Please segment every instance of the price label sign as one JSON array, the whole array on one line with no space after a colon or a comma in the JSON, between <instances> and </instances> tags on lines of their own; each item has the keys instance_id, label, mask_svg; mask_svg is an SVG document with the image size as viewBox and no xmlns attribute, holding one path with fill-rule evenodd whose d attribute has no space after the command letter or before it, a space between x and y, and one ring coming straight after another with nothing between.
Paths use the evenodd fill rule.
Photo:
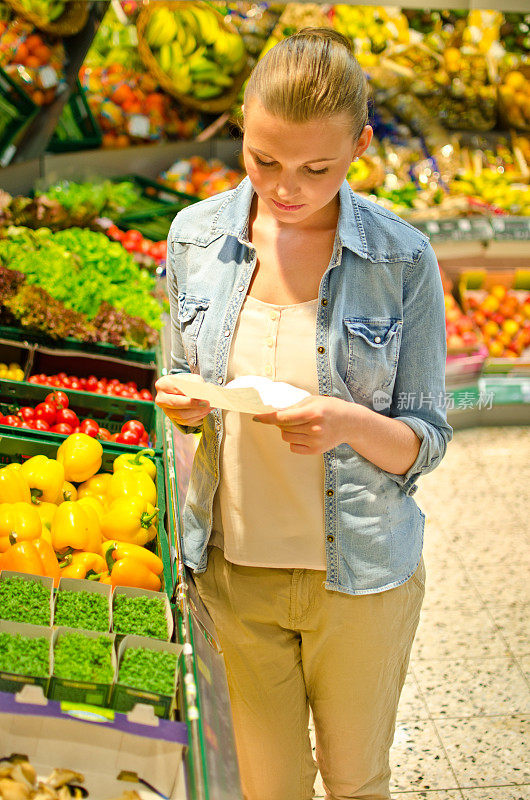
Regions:
<instances>
[{"instance_id":1,"label":"price label sign","mask_svg":"<svg viewBox=\"0 0 530 800\"><path fill-rule=\"evenodd\" d=\"M525 241L530 240L530 217L504 217L502 218L495 218L491 220L494 233L495 240L514 240Z\"/></svg>"}]
</instances>

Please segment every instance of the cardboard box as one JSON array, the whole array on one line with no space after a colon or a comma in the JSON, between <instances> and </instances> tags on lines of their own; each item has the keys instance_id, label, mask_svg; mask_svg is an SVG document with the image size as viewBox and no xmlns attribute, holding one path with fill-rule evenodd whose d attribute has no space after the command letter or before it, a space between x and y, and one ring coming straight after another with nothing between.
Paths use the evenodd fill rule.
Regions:
<instances>
[{"instance_id":1,"label":"cardboard box","mask_svg":"<svg viewBox=\"0 0 530 800\"><path fill-rule=\"evenodd\" d=\"M60 595L65 592L87 592L96 595L102 595L106 596L108 605L108 627L100 633L107 633L111 630L112 624L112 588L110 585L84 579L74 578L61 578L58 587L55 599L55 609ZM79 627L80 630L86 630L80 626Z\"/></svg>"},{"instance_id":2,"label":"cardboard box","mask_svg":"<svg viewBox=\"0 0 530 800\"><path fill-rule=\"evenodd\" d=\"M168 596L165 592L159 592L135 587L119 586L115 586L112 596L112 606L114 606L114 599L119 596L136 597L146 597L161 600L164 604L168 634L166 641L171 641L174 628L174 623ZM116 637L116 645L118 647L125 635L129 635L113 630Z\"/></svg>"},{"instance_id":3,"label":"cardboard box","mask_svg":"<svg viewBox=\"0 0 530 800\"><path fill-rule=\"evenodd\" d=\"M99 632L83 630L60 626L53 632L53 647L55 652L56 643L65 633L75 633L90 638L106 637L112 644L111 657L114 675L110 683L89 682L81 680L67 679L55 676L52 671L48 692L49 699L99 706L107 706L110 697L112 687L116 674L116 658L113 634L104 634Z\"/></svg>"},{"instance_id":4,"label":"cardboard box","mask_svg":"<svg viewBox=\"0 0 530 800\"><path fill-rule=\"evenodd\" d=\"M181 645L141 636L130 635L124 637L118 648L118 667L116 681L113 692L112 707L118 711L123 712L130 711L137 704L141 704L153 706L155 715L168 719L176 708L176 694L178 679L178 658L183 649ZM175 670L174 682L172 695L165 695L145 691L119 683L119 668L126 650L131 648L141 648L161 652L169 652L177 654L177 666Z\"/></svg>"},{"instance_id":5,"label":"cardboard box","mask_svg":"<svg viewBox=\"0 0 530 800\"><path fill-rule=\"evenodd\" d=\"M185 723L162 720L153 715L148 721L117 713L109 709L90 708L46 700L38 687L24 687L23 691L16 695L0 692L0 737L3 754L17 753L26 755L37 771L40 779L44 779L55 767L67 768L83 773L85 780L84 785L89 792L89 800L104 800L120 796L125 790L136 790L144 800L160 800L160 797L143 785L118 780L118 776L124 772L132 773L146 781L171 800L186 800L184 755L187 749L187 728Z\"/></svg>"},{"instance_id":6,"label":"cardboard box","mask_svg":"<svg viewBox=\"0 0 530 800\"><path fill-rule=\"evenodd\" d=\"M38 583L40 583L49 590L49 605L50 613L49 624L52 625L54 603L53 600L53 579L50 577L36 575L6 570L2 570L0 573L0 583L10 578L20 578L27 581Z\"/></svg>"},{"instance_id":7,"label":"cardboard box","mask_svg":"<svg viewBox=\"0 0 530 800\"><path fill-rule=\"evenodd\" d=\"M40 686L45 694L47 690L53 665L53 649L52 645L53 631L48 627L22 623L17 623L6 621L0 621L0 633L19 634L31 639L40 638L44 638L48 640L49 648L49 667L48 674L44 677L37 676L16 672L6 672L0 671L0 691L7 692L19 692L24 684Z\"/></svg>"}]
</instances>

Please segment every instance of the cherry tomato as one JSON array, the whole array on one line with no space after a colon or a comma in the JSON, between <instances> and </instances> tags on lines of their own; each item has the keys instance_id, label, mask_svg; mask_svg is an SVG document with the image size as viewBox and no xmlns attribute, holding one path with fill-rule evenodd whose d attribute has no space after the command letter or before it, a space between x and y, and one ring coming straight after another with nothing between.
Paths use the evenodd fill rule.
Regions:
<instances>
[{"instance_id":1,"label":"cherry tomato","mask_svg":"<svg viewBox=\"0 0 530 800\"><path fill-rule=\"evenodd\" d=\"M12 427L21 427L22 421L18 416L14 415L6 415L3 419L2 424Z\"/></svg>"},{"instance_id":2,"label":"cherry tomato","mask_svg":"<svg viewBox=\"0 0 530 800\"><path fill-rule=\"evenodd\" d=\"M80 432L84 433L95 438L97 437L100 429L98 424L94 419L86 418L80 425Z\"/></svg>"},{"instance_id":3,"label":"cherry tomato","mask_svg":"<svg viewBox=\"0 0 530 800\"><path fill-rule=\"evenodd\" d=\"M66 423L60 423L55 425L51 428L51 432L58 433L66 436L70 435L74 432L74 428L70 425Z\"/></svg>"},{"instance_id":4,"label":"cherry tomato","mask_svg":"<svg viewBox=\"0 0 530 800\"><path fill-rule=\"evenodd\" d=\"M50 431L50 425L43 419L34 419L29 422L31 426L34 430L43 431Z\"/></svg>"},{"instance_id":5,"label":"cherry tomato","mask_svg":"<svg viewBox=\"0 0 530 800\"><path fill-rule=\"evenodd\" d=\"M116 441L123 444L138 445L140 438L137 434L132 431L128 430L122 432L117 436Z\"/></svg>"},{"instance_id":6,"label":"cherry tomato","mask_svg":"<svg viewBox=\"0 0 530 800\"><path fill-rule=\"evenodd\" d=\"M144 425L138 420L130 420L123 424L121 429L121 433L131 432L139 438L146 433Z\"/></svg>"},{"instance_id":7,"label":"cherry tomato","mask_svg":"<svg viewBox=\"0 0 530 800\"><path fill-rule=\"evenodd\" d=\"M146 389L142 389L139 394L141 399L144 400L148 401L152 401L153 399L152 393L148 390Z\"/></svg>"},{"instance_id":8,"label":"cherry tomato","mask_svg":"<svg viewBox=\"0 0 530 800\"><path fill-rule=\"evenodd\" d=\"M98 382L96 377L92 375L90 375L87 380L86 386L87 390L92 391L93 391L97 388L97 384Z\"/></svg>"},{"instance_id":9,"label":"cherry tomato","mask_svg":"<svg viewBox=\"0 0 530 800\"><path fill-rule=\"evenodd\" d=\"M33 419L35 412L34 408L30 407L21 407L18 412L18 416L25 421L29 421Z\"/></svg>"},{"instance_id":10,"label":"cherry tomato","mask_svg":"<svg viewBox=\"0 0 530 800\"><path fill-rule=\"evenodd\" d=\"M72 378L70 382L70 388L73 390L80 390L81 388L79 381L77 378Z\"/></svg>"},{"instance_id":11,"label":"cherry tomato","mask_svg":"<svg viewBox=\"0 0 530 800\"><path fill-rule=\"evenodd\" d=\"M38 404L35 408L34 419L44 419L50 426L55 424L56 414L56 407L51 403L47 402L43 402Z\"/></svg>"},{"instance_id":12,"label":"cherry tomato","mask_svg":"<svg viewBox=\"0 0 530 800\"><path fill-rule=\"evenodd\" d=\"M99 428L97 436L98 439L109 441L112 439L112 435L111 435L110 431L104 428Z\"/></svg>"},{"instance_id":13,"label":"cherry tomato","mask_svg":"<svg viewBox=\"0 0 530 800\"><path fill-rule=\"evenodd\" d=\"M81 425L76 413L72 409L68 408L63 408L57 412L56 419L56 424L65 423L69 425L73 428Z\"/></svg>"},{"instance_id":14,"label":"cherry tomato","mask_svg":"<svg viewBox=\"0 0 530 800\"><path fill-rule=\"evenodd\" d=\"M69 405L69 401L68 397L65 392L61 391L57 391L46 395L45 402L50 403L59 411L62 409L67 409ZM62 374L66 377L65 373Z\"/></svg>"}]
</instances>

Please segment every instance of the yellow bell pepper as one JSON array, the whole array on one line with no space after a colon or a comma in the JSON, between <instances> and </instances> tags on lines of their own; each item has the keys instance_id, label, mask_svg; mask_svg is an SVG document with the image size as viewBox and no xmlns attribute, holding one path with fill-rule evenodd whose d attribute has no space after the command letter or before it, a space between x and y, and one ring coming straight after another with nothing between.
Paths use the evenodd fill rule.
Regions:
<instances>
[{"instance_id":1,"label":"yellow bell pepper","mask_svg":"<svg viewBox=\"0 0 530 800\"><path fill-rule=\"evenodd\" d=\"M97 496L105 506L112 476L110 473L97 473L78 486L78 500L87 496Z\"/></svg>"},{"instance_id":2,"label":"yellow bell pepper","mask_svg":"<svg viewBox=\"0 0 530 800\"><path fill-rule=\"evenodd\" d=\"M22 502L16 502L14 503L4 503L0 504L0 552L6 552L12 542L9 538L14 537L15 541L20 542L39 538L42 531L42 526L41 519L35 508L31 504Z\"/></svg>"},{"instance_id":3,"label":"yellow bell pepper","mask_svg":"<svg viewBox=\"0 0 530 800\"><path fill-rule=\"evenodd\" d=\"M103 539L118 539L124 542L130 542L142 546L156 536L156 529L152 524L158 513L158 509L139 497L124 496L113 501L101 521L101 530Z\"/></svg>"},{"instance_id":4,"label":"yellow bell pepper","mask_svg":"<svg viewBox=\"0 0 530 800\"><path fill-rule=\"evenodd\" d=\"M34 507L40 518L42 523L43 532L46 530L51 530L51 525L56 512L58 507L56 504L48 502L41 502Z\"/></svg>"},{"instance_id":5,"label":"yellow bell pepper","mask_svg":"<svg viewBox=\"0 0 530 800\"><path fill-rule=\"evenodd\" d=\"M50 459L43 455L37 455L22 463L21 471L27 482L30 489L33 502L37 503L41 500L45 502L57 503L62 501L62 489L65 478L63 465L56 460Z\"/></svg>"},{"instance_id":6,"label":"yellow bell pepper","mask_svg":"<svg viewBox=\"0 0 530 800\"><path fill-rule=\"evenodd\" d=\"M21 465L14 463L6 466L0 469L0 503L31 502L31 495L29 487L26 480L21 471Z\"/></svg>"},{"instance_id":7,"label":"yellow bell pepper","mask_svg":"<svg viewBox=\"0 0 530 800\"><path fill-rule=\"evenodd\" d=\"M74 433L67 437L57 450L57 459L64 467L64 477L67 481L82 482L96 474L101 467L103 450L101 443L94 438L82 433Z\"/></svg>"},{"instance_id":8,"label":"yellow bell pepper","mask_svg":"<svg viewBox=\"0 0 530 800\"><path fill-rule=\"evenodd\" d=\"M101 549L101 534L95 512L91 512L79 505L79 502L65 501L58 507L51 526L52 543L54 548L57 552L63 552L69 549L98 553Z\"/></svg>"},{"instance_id":9,"label":"yellow bell pepper","mask_svg":"<svg viewBox=\"0 0 530 800\"><path fill-rule=\"evenodd\" d=\"M122 469L112 475L109 487L108 498L110 502L120 497L139 497L155 506L157 501L157 493L156 486L152 479L143 471L138 472L126 469Z\"/></svg>"},{"instance_id":10,"label":"yellow bell pepper","mask_svg":"<svg viewBox=\"0 0 530 800\"><path fill-rule=\"evenodd\" d=\"M64 481L62 488L61 495L61 501L76 501L78 497L78 493L76 487L72 483L68 481Z\"/></svg>"},{"instance_id":11,"label":"yellow bell pepper","mask_svg":"<svg viewBox=\"0 0 530 800\"><path fill-rule=\"evenodd\" d=\"M66 556L64 560L60 562L61 576L66 578L93 579L98 580L102 573L106 572L107 568L105 559L99 554L90 552L76 551Z\"/></svg>"},{"instance_id":12,"label":"yellow bell pepper","mask_svg":"<svg viewBox=\"0 0 530 800\"><path fill-rule=\"evenodd\" d=\"M95 513L97 517L99 523L100 523L105 513L105 509L103 504L98 496L92 495L87 495L77 500L78 505L81 505L84 509L89 509Z\"/></svg>"},{"instance_id":13,"label":"yellow bell pepper","mask_svg":"<svg viewBox=\"0 0 530 800\"><path fill-rule=\"evenodd\" d=\"M131 543L109 540L103 544L102 548L108 568L108 573L99 578L102 583L109 583L113 586L122 585L142 588L159 591L162 585L160 577L163 571L163 563L159 557L145 548Z\"/></svg>"},{"instance_id":14,"label":"yellow bell pepper","mask_svg":"<svg viewBox=\"0 0 530 800\"><path fill-rule=\"evenodd\" d=\"M148 456L154 456L154 450L148 448L140 450L137 454L124 454L117 457L113 464L113 469L114 473L122 469L131 470L137 472L141 471L146 472L153 481L156 481L156 465Z\"/></svg>"}]
</instances>

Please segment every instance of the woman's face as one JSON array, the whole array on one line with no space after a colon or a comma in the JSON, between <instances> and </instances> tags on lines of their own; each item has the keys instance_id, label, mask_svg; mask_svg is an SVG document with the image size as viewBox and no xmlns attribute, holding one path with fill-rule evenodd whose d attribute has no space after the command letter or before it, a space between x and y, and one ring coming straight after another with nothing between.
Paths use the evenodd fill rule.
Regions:
<instances>
[{"instance_id":1,"label":"woman's face","mask_svg":"<svg viewBox=\"0 0 530 800\"><path fill-rule=\"evenodd\" d=\"M266 111L260 102L254 98L245 107L244 114L245 126L243 142L243 152L245 167L257 195L277 221L284 223L301 223L323 219L334 201L352 160L362 154L370 143L372 131L369 125L365 128L358 142L354 142L351 133L351 123L348 117L342 114L321 120L313 120L301 123L287 121Z\"/></svg>"}]
</instances>

